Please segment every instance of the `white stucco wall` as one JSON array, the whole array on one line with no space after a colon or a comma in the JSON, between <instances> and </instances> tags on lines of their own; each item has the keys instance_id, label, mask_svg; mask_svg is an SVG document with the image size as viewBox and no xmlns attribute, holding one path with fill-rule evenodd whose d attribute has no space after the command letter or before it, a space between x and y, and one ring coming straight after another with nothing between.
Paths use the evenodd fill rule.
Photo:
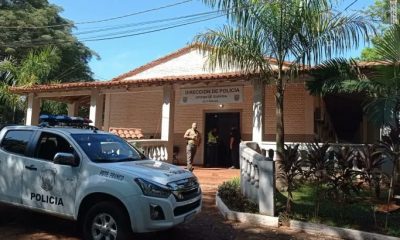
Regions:
<instances>
[{"instance_id":1,"label":"white stucco wall","mask_svg":"<svg viewBox=\"0 0 400 240\"><path fill-rule=\"evenodd\" d=\"M207 61L208 57L194 48L191 51L175 58L173 58L165 62L158 65L152 67L144 71L133 76L128 77L123 80L145 79L154 78L169 77L176 76L197 75L213 73L240 72L238 71L240 70L232 68L227 70L218 67L212 72L208 67Z\"/></svg>"}]
</instances>

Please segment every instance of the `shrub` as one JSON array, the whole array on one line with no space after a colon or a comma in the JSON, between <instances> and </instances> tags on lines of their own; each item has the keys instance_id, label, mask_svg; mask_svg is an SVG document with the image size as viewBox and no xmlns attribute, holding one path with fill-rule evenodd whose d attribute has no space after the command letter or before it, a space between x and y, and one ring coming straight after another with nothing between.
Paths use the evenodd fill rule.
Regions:
<instances>
[{"instance_id":1,"label":"shrub","mask_svg":"<svg viewBox=\"0 0 400 240\"><path fill-rule=\"evenodd\" d=\"M329 151L331 146L327 143L321 144L315 139L314 143L307 144L307 149L308 149L306 158L307 163L309 167L308 173L306 174L309 179L314 183L316 195L315 193L315 204L314 217L317 218L319 214L320 203L322 199L322 189L323 185L330 174L328 173L334 170L334 157L333 152Z\"/></svg>"},{"instance_id":2,"label":"shrub","mask_svg":"<svg viewBox=\"0 0 400 240\"><path fill-rule=\"evenodd\" d=\"M240 180L241 179L237 178L232 179L232 180L225 182L218 187L218 195L231 210L242 212L258 213L259 211L258 204L253 203L242 194L240 188Z\"/></svg>"},{"instance_id":3,"label":"shrub","mask_svg":"<svg viewBox=\"0 0 400 240\"><path fill-rule=\"evenodd\" d=\"M279 166L280 169L278 177L282 179L286 182L287 186L287 192L288 194L286 206L286 210L289 214L291 211L291 209L293 198L292 192L298 187L298 182L296 178L302 175L303 160L300 156L300 152L298 150L299 144L291 146L289 145L285 145L284 152L284 160Z\"/></svg>"},{"instance_id":4,"label":"shrub","mask_svg":"<svg viewBox=\"0 0 400 240\"><path fill-rule=\"evenodd\" d=\"M355 196L359 194L363 182L357 181L357 177L360 176L361 172L357 170L353 170L353 166L362 167L359 163L361 158L358 151L354 149L346 146L336 148L333 152L334 154L334 161L335 165L332 171L328 171L327 179L325 179L325 183L327 187L326 193L328 197L337 202L342 203L347 201L351 199Z\"/></svg>"},{"instance_id":5,"label":"shrub","mask_svg":"<svg viewBox=\"0 0 400 240\"><path fill-rule=\"evenodd\" d=\"M374 189L376 199L380 198L381 189L381 185L383 181L385 176L381 169L381 167L385 160L382 152L378 151L379 145L365 145L360 151L359 165L361 165L362 173L362 177L369 185L371 189Z\"/></svg>"}]
</instances>

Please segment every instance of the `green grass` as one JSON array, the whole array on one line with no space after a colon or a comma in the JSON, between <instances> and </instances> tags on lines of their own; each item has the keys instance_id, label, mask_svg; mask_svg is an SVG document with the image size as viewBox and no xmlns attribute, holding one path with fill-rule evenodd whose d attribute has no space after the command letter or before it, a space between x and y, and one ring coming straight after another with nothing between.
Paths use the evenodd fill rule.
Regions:
<instances>
[{"instance_id":1,"label":"green grass","mask_svg":"<svg viewBox=\"0 0 400 240\"><path fill-rule=\"evenodd\" d=\"M351 202L342 203L338 203L330 199L326 198L320 200L320 208L318 216L315 216L315 201L316 191L312 184L301 186L298 190L293 193L294 202L290 218L303 221L325 224L338 227L342 227L374 232L396 236L400 236L400 211L392 212L388 217L388 225L385 230L385 222L386 214L380 213L375 213L376 219L376 224L374 218L373 204L366 200L365 200L369 193L365 192L361 193L360 197L354 197ZM277 210L283 213L286 202L286 193L281 193L277 192Z\"/></svg>"},{"instance_id":2,"label":"green grass","mask_svg":"<svg viewBox=\"0 0 400 240\"><path fill-rule=\"evenodd\" d=\"M370 193L365 191L361 192L359 196L351 198L351 202L338 203L330 199L325 198L320 200L320 208L318 216L315 216L315 200L316 192L315 185L309 184L303 184L297 191L293 192L294 204L293 202L292 213L288 216L284 214L285 210L287 196L287 192L276 192L276 208L279 215L302 221L325 224L331 226L348 228L400 237L400 210L399 210L388 215L388 225L385 229L385 222L386 214L375 212L376 224L374 218L373 204L368 201ZM235 211L257 213L258 211L258 206L245 198L241 193L240 188L240 180L236 178L230 181L226 182L218 187L219 195L226 205L231 209ZM383 190L381 202L383 203L386 194Z\"/></svg>"}]
</instances>

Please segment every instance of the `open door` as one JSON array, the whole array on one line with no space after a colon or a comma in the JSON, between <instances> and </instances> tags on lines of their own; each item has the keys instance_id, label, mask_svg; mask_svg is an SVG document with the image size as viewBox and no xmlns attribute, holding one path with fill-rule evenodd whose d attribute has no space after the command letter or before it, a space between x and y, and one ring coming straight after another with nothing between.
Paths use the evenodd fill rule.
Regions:
<instances>
[{"instance_id":1,"label":"open door","mask_svg":"<svg viewBox=\"0 0 400 240\"><path fill-rule=\"evenodd\" d=\"M206 113L205 119L204 140L205 151L204 154L204 165L207 167L228 167L232 165L230 160L229 141L230 132L232 127L235 127L240 130L240 112L214 112L212 113ZM218 143L214 150L208 143L208 134L213 128L217 128ZM214 154L210 154L215 150L217 152Z\"/></svg>"}]
</instances>

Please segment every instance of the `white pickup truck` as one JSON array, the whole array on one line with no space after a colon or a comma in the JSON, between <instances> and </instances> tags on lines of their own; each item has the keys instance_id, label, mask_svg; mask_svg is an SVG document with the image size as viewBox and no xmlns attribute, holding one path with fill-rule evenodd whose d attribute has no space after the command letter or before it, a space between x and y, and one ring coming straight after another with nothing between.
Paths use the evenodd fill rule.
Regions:
<instances>
[{"instance_id":1,"label":"white pickup truck","mask_svg":"<svg viewBox=\"0 0 400 240\"><path fill-rule=\"evenodd\" d=\"M130 232L146 232L166 229L190 220L201 211L202 196L200 187L196 178L192 173L174 165L148 159L139 151L119 137L109 133L93 130L70 128L57 128L26 126L11 126L3 128L0 132L0 201L6 203L78 221L82 229L84 239L102 239L119 240L129 238Z\"/></svg>"}]
</instances>

